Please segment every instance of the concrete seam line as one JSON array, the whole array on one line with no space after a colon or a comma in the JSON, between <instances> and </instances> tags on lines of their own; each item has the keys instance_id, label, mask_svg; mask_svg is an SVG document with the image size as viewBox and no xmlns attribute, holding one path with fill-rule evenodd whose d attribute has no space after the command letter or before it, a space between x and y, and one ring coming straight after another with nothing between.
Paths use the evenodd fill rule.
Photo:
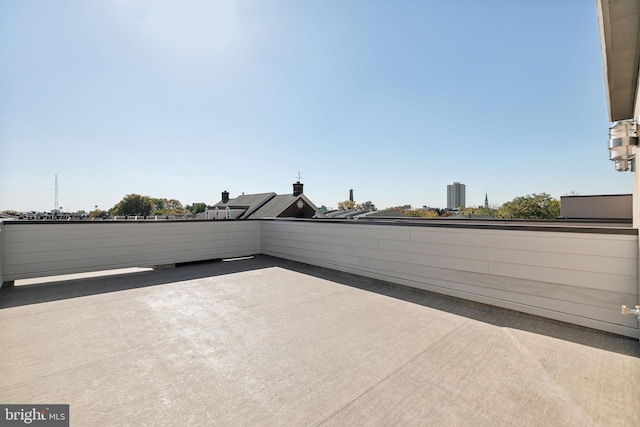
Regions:
<instances>
[{"instance_id":1,"label":"concrete seam line","mask_svg":"<svg viewBox=\"0 0 640 427\"><path fill-rule=\"evenodd\" d=\"M355 393L343 403L336 406L330 411L319 419L319 421L309 424L309 426L320 426L352 404L362 396L377 386L422 355L462 327L472 320L468 319L444 335L432 342L425 348L418 351L406 359L393 369L372 384L367 386Z\"/></svg>"}]
</instances>

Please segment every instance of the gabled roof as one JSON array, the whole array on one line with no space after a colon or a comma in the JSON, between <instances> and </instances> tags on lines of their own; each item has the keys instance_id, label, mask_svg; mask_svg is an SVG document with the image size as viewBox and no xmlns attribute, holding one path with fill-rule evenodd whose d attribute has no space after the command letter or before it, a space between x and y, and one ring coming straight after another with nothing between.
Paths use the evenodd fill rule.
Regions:
<instances>
[{"instance_id":1,"label":"gabled roof","mask_svg":"<svg viewBox=\"0 0 640 427\"><path fill-rule=\"evenodd\" d=\"M285 209L291 205L298 197L291 195L275 195L269 202L265 204L260 208L253 212L252 216L256 218L259 217L275 217Z\"/></svg>"},{"instance_id":2,"label":"gabled roof","mask_svg":"<svg viewBox=\"0 0 640 427\"><path fill-rule=\"evenodd\" d=\"M226 209L228 207L233 211L242 210L242 213L233 216L233 218L246 218L262 207L272 199L277 196L273 191L269 193L263 193L246 195L242 195L232 199L230 199L225 203L221 201L214 205L214 208L218 208L220 210Z\"/></svg>"},{"instance_id":3,"label":"gabled roof","mask_svg":"<svg viewBox=\"0 0 640 427\"><path fill-rule=\"evenodd\" d=\"M343 218L347 217L356 213L358 211L355 209L347 209L343 210L339 210L327 213L325 217L332 218Z\"/></svg>"},{"instance_id":4,"label":"gabled roof","mask_svg":"<svg viewBox=\"0 0 640 427\"><path fill-rule=\"evenodd\" d=\"M221 201L208 210L208 217L205 212L197 215L196 219L215 219L215 215L214 211L216 207L219 213L220 219L225 219L228 212L230 219L265 218L288 217L303 217L307 218L323 216L316 206L303 194L295 195L291 194L279 195L273 192L265 193L242 195L229 200L225 203Z\"/></svg>"},{"instance_id":5,"label":"gabled roof","mask_svg":"<svg viewBox=\"0 0 640 427\"><path fill-rule=\"evenodd\" d=\"M214 207L222 208L226 208L228 206L232 208L247 207L245 208L253 207L264 204L267 201L276 196L276 192L270 192L268 193L260 193L256 194L242 195L232 199L230 199L225 203L221 201L217 203Z\"/></svg>"},{"instance_id":6,"label":"gabled roof","mask_svg":"<svg viewBox=\"0 0 640 427\"><path fill-rule=\"evenodd\" d=\"M387 209L380 210L372 213L368 216L381 217L406 217L406 215L404 212L396 210L396 209L389 208Z\"/></svg>"},{"instance_id":7,"label":"gabled roof","mask_svg":"<svg viewBox=\"0 0 640 427\"><path fill-rule=\"evenodd\" d=\"M303 194L296 196L290 194L286 195L277 195L274 197L267 203L250 215L244 217L259 218L275 218L282 215L289 210L285 216L294 216L309 217L316 216L320 214L316 206Z\"/></svg>"}]
</instances>

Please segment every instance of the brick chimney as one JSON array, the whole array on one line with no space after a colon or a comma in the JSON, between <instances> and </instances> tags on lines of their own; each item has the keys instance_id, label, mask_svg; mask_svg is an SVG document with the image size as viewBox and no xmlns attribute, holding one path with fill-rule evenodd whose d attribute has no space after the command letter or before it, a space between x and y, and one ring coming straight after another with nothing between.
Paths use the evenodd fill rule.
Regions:
<instances>
[{"instance_id":1,"label":"brick chimney","mask_svg":"<svg viewBox=\"0 0 640 427\"><path fill-rule=\"evenodd\" d=\"M229 200L229 192L227 191L223 191L222 194L222 203L227 203Z\"/></svg>"},{"instance_id":2,"label":"brick chimney","mask_svg":"<svg viewBox=\"0 0 640 427\"><path fill-rule=\"evenodd\" d=\"M293 184L293 196L297 196L303 194L303 184L298 181L297 182Z\"/></svg>"}]
</instances>

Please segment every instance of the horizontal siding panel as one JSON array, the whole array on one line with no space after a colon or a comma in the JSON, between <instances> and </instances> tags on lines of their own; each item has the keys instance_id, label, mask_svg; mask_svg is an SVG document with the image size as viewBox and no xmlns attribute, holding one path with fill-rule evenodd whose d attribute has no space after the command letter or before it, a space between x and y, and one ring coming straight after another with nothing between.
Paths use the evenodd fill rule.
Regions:
<instances>
[{"instance_id":1,"label":"horizontal siding panel","mask_svg":"<svg viewBox=\"0 0 640 427\"><path fill-rule=\"evenodd\" d=\"M424 283L434 286L438 286L442 290L449 289L468 294L470 296L482 296L492 298L497 302L502 301L508 301L525 306L538 307L544 307L545 309L567 314L588 319L597 319L601 321L613 324L632 327L637 325L637 321L632 317L621 315L619 305L614 303L607 307L587 305L571 301L562 301L547 297L538 295L530 295L506 291L498 289L480 288L475 286L452 282L436 280L431 280ZM415 276L400 274L397 279L403 279L410 280L415 283L421 283L420 278Z\"/></svg>"},{"instance_id":2,"label":"horizontal siding panel","mask_svg":"<svg viewBox=\"0 0 640 427\"><path fill-rule=\"evenodd\" d=\"M190 251L203 249L216 250L222 250L231 246L238 247L244 247L251 248L255 251L260 252L260 245L253 239L245 237L243 238L224 240L195 241L185 242L185 250Z\"/></svg>"},{"instance_id":3,"label":"horizontal siding panel","mask_svg":"<svg viewBox=\"0 0 640 427\"><path fill-rule=\"evenodd\" d=\"M270 237L273 239L285 239L289 241L306 242L313 245L328 244L335 246L339 246L348 247L356 249L362 248L365 249L377 249L379 246L379 239L347 236L340 235L314 234L311 235L299 233L280 233L279 235Z\"/></svg>"},{"instance_id":4,"label":"horizontal siding panel","mask_svg":"<svg viewBox=\"0 0 640 427\"><path fill-rule=\"evenodd\" d=\"M412 230L402 227L360 224L356 222L345 224L340 224L314 223L308 222L296 224L287 224L277 221L271 222L265 221L263 231L277 233L285 232L294 234L299 233L306 235L337 236L348 236L352 238L404 240L409 241Z\"/></svg>"},{"instance_id":5,"label":"horizontal siding panel","mask_svg":"<svg viewBox=\"0 0 640 427\"><path fill-rule=\"evenodd\" d=\"M133 258L127 255L120 255L108 257L90 258L79 260L70 260L66 262L42 262L37 264L36 270L33 264L19 264L13 265L6 269L4 280L16 280L22 278L42 277L46 276L104 270L129 267L145 267L157 265L213 259L252 255L256 253L252 248L241 246L222 248L218 250L208 250L193 251L187 254L183 252L172 252L140 253Z\"/></svg>"},{"instance_id":6,"label":"horizontal siding panel","mask_svg":"<svg viewBox=\"0 0 640 427\"><path fill-rule=\"evenodd\" d=\"M518 303L514 301L493 298L485 295L467 292L444 286L439 286L424 282L401 278L397 278L394 282L407 286L447 295L496 306L536 315L579 325L626 336L634 338L638 338L638 330L637 326L625 319L623 324L602 320L595 317L591 318L578 315L574 315L562 310L558 311L550 309L544 306L536 306ZM381 274L377 275L374 274L370 277L381 280L390 280Z\"/></svg>"},{"instance_id":7,"label":"horizontal siding panel","mask_svg":"<svg viewBox=\"0 0 640 427\"><path fill-rule=\"evenodd\" d=\"M594 288L608 289L609 287L618 283L627 283L630 281L637 282L637 275L632 276L618 275L603 273L598 273L579 270L567 270L524 265L495 262L490 262L489 267L489 274L501 276L528 279L542 282L546 282Z\"/></svg>"},{"instance_id":8,"label":"horizontal siding panel","mask_svg":"<svg viewBox=\"0 0 640 427\"><path fill-rule=\"evenodd\" d=\"M320 262L327 263L322 265L343 266L356 269L359 264L360 258L356 256L345 254L341 254L326 252L320 252L310 249L293 249L287 246L280 246L276 244L269 244L267 250L263 249L263 253L273 256L281 257L286 259L295 260L311 264L316 265Z\"/></svg>"},{"instance_id":9,"label":"horizontal siding panel","mask_svg":"<svg viewBox=\"0 0 640 427\"><path fill-rule=\"evenodd\" d=\"M377 249L362 248L332 244L326 244L299 240L279 239L271 239L271 244L278 244L293 249L304 249L333 254L342 255L351 255L378 259L381 263L387 260L404 260L411 263L457 269L465 271L471 271L488 273L488 264L486 261L471 259L430 255L426 255L414 253L404 253L396 251L384 251Z\"/></svg>"},{"instance_id":10,"label":"horizontal siding panel","mask_svg":"<svg viewBox=\"0 0 640 427\"><path fill-rule=\"evenodd\" d=\"M483 289L482 287L444 280L432 279L401 272L393 273L387 270L377 271L363 263L357 266L340 262L336 259L316 258L310 252L296 253L283 253L276 250L271 255L364 276L392 282L476 301L544 316L606 331L630 336L637 337L637 326L634 319L620 315L619 306L596 307L569 301L560 301L542 296L533 296L497 289ZM618 297L624 298L623 294Z\"/></svg>"},{"instance_id":11,"label":"horizontal siding panel","mask_svg":"<svg viewBox=\"0 0 640 427\"><path fill-rule=\"evenodd\" d=\"M633 305L638 299L637 252L638 236L538 231L453 229L389 226L381 233L376 232L377 225L338 224L327 227L322 222L303 229L304 224L297 224L292 229L285 221L275 224L265 223L262 233L262 251L267 254L360 275L522 311L612 332L637 337L638 329L636 319L620 315L620 304ZM408 231L411 239L404 240Z\"/></svg>"},{"instance_id":12,"label":"horizontal siding panel","mask_svg":"<svg viewBox=\"0 0 640 427\"><path fill-rule=\"evenodd\" d=\"M385 241L380 243L380 248L393 251L452 257L504 262L514 264L532 265L536 266L571 270L580 269L586 271L609 273L624 275L636 275L637 267L635 260L631 258L620 258L611 256L579 255L574 252L566 253L560 253L533 251L518 249L502 249L498 248L462 246L445 244L436 245L420 243L396 241ZM574 245L578 245L582 242L576 241Z\"/></svg>"},{"instance_id":13,"label":"horizontal siding panel","mask_svg":"<svg viewBox=\"0 0 640 427\"><path fill-rule=\"evenodd\" d=\"M76 229L72 224L65 224L61 225L53 224L46 224L25 230L20 229L21 224L9 227L8 240L9 244L19 241L38 241L81 240L86 239L90 236L97 238L107 238L111 236L121 236L126 235L132 237L144 237L158 235L169 234L170 227L159 225L152 225L146 224L123 226L119 224L102 224L91 227L84 227Z\"/></svg>"},{"instance_id":14,"label":"horizontal siding panel","mask_svg":"<svg viewBox=\"0 0 640 427\"><path fill-rule=\"evenodd\" d=\"M444 269L437 269L401 263L386 262L383 268L378 268L377 261L362 259L361 266L365 269L378 273L385 274L391 277L409 277L432 283L438 282L456 284L467 285L478 289L477 293L483 293L490 289L513 294L513 298L527 299L529 296L550 298L561 301L583 304L587 308L589 306L607 308L619 311L620 305L629 303L635 296L636 292L613 292L609 290L587 288L540 282L530 280L509 278Z\"/></svg>"},{"instance_id":15,"label":"horizontal siding panel","mask_svg":"<svg viewBox=\"0 0 640 427\"><path fill-rule=\"evenodd\" d=\"M101 238L88 236L86 239L38 241L24 242L18 242L13 244L11 248L12 254L31 254L36 253L59 252L61 248L71 251L87 250L91 250L95 249L108 251L112 250L131 251L131 248L160 246L161 245L181 244L186 239L177 239L170 236L149 236L141 237L129 236L113 237L115 236Z\"/></svg>"},{"instance_id":16,"label":"horizontal siding panel","mask_svg":"<svg viewBox=\"0 0 640 427\"><path fill-rule=\"evenodd\" d=\"M521 286L528 286L533 283L541 285L548 284L553 284L553 282L538 281L534 280L530 277L524 277L520 278L494 275L490 274L482 274L422 265L418 264L408 264L404 262L392 263L388 262L382 265L375 260L373 266L379 269L387 269L390 273L403 272L410 272L415 275L427 278L458 281L469 284L481 286L491 286L492 283L496 283L503 287L509 286L513 288L517 288ZM587 279L579 272L575 272L579 277L564 285L582 288L601 290L605 292L628 294L636 294L638 285L635 277L619 276L600 276L588 273L587 278L593 278L593 283L584 283L587 281L577 279ZM610 280L603 286L602 277L606 277Z\"/></svg>"},{"instance_id":17,"label":"horizontal siding panel","mask_svg":"<svg viewBox=\"0 0 640 427\"><path fill-rule=\"evenodd\" d=\"M198 236L204 234L212 235L231 232L259 233L260 229L259 223L251 221L244 222L245 226L229 222L219 224L207 221L195 221L182 224L166 222L158 223L103 223L91 225L84 225L80 223L60 224L13 224L6 229L5 243L11 244L22 241L35 241L84 240L91 236L91 238L108 238L114 236L145 237L156 236Z\"/></svg>"},{"instance_id":18,"label":"horizontal siding panel","mask_svg":"<svg viewBox=\"0 0 640 427\"><path fill-rule=\"evenodd\" d=\"M260 252L260 223L251 221L238 224L228 223L214 224L209 222L161 223L40 224L13 224L9 227L11 239L5 244L4 257L4 281L31 277L137 266L145 266L256 254Z\"/></svg>"},{"instance_id":19,"label":"horizontal siding panel","mask_svg":"<svg viewBox=\"0 0 640 427\"><path fill-rule=\"evenodd\" d=\"M576 254L544 254L534 253L532 257L524 256L520 250L513 254L508 251L496 250L492 253L473 248L462 248L462 251L457 252L449 247L444 250L440 247L424 245L416 247L401 241L384 240L380 242L380 247L389 250L376 253L360 249L354 250L347 246L333 245L324 245L304 241L305 235L284 232L279 235L294 236L298 241L279 242L283 245L288 245L294 248L314 248L319 251L333 251L339 253L350 253L371 258L379 258L381 263L385 260L395 260L437 267L456 268L462 270L489 273L500 276L530 279L537 281L587 287L595 289L605 288L628 292L631 288L635 287L636 269L634 263L627 259L586 256L583 261ZM499 262L486 263L482 260L501 259L544 264L535 268L529 268L525 265ZM460 252L470 258L465 266L464 258L459 258ZM422 253L442 254L442 256L422 256ZM340 236L340 241L349 240L349 235ZM598 272L594 265L606 272ZM611 265L607 267L607 261L611 261ZM330 235L325 240L330 241ZM471 259L474 254L477 259ZM300 244L295 242L305 242ZM503 265L508 264L508 268ZM545 261L548 265L544 266Z\"/></svg>"},{"instance_id":20,"label":"horizontal siding panel","mask_svg":"<svg viewBox=\"0 0 640 427\"><path fill-rule=\"evenodd\" d=\"M494 230L448 229L444 231L431 231L423 229L412 230L411 241L430 244L446 244L462 246L516 250L525 250L556 253L570 253L599 256L604 255L627 258L636 259L638 253L637 236L592 234L541 232Z\"/></svg>"}]
</instances>

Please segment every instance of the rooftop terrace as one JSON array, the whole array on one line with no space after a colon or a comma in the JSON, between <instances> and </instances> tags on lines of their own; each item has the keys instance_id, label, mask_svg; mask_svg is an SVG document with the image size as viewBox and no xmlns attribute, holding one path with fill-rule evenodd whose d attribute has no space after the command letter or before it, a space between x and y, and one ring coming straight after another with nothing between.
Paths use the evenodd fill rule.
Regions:
<instances>
[{"instance_id":1,"label":"rooftop terrace","mask_svg":"<svg viewBox=\"0 0 640 427\"><path fill-rule=\"evenodd\" d=\"M263 255L236 261L192 264L174 269L130 270L125 274L94 277L84 274L52 283L46 278L15 281L17 286L0 290L0 320L3 342L0 352L0 401L4 403L70 403L71 425L550 425L639 425L640 351L637 340L530 315L343 274Z\"/></svg>"}]
</instances>

